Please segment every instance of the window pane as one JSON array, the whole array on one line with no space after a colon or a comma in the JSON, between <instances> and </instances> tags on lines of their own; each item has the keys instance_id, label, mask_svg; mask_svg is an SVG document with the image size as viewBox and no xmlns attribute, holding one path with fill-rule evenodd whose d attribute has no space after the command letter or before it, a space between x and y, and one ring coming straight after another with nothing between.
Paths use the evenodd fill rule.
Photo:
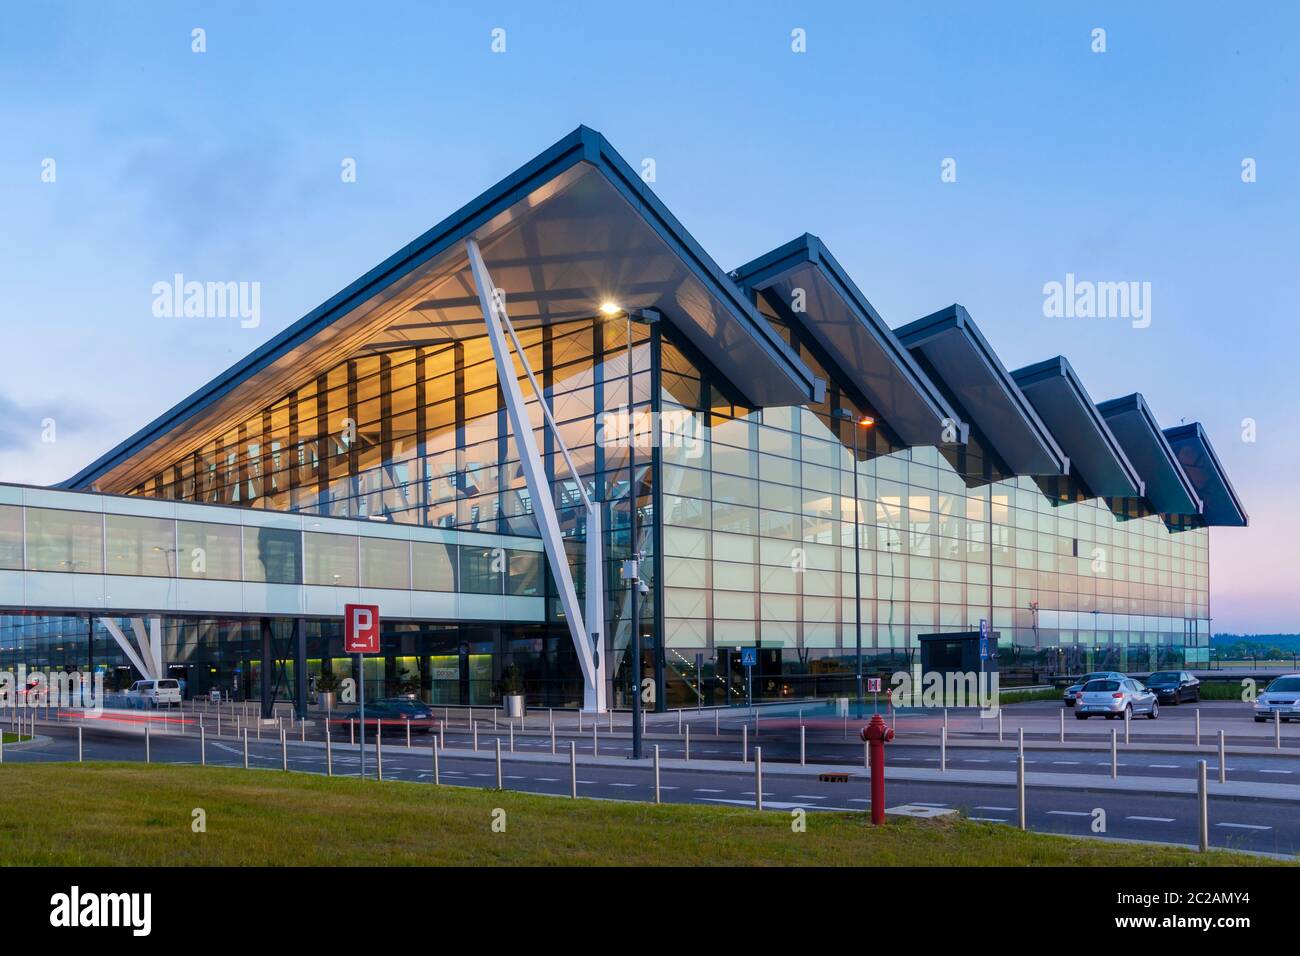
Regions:
<instances>
[{"instance_id":1,"label":"window pane","mask_svg":"<svg viewBox=\"0 0 1300 956\"><path fill-rule=\"evenodd\" d=\"M177 521L179 576L186 578L224 580L240 580L240 526L200 522Z\"/></svg>"},{"instance_id":2,"label":"window pane","mask_svg":"<svg viewBox=\"0 0 1300 956\"><path fill-rule=\"evenodd\" d=\"M414 581L413 586L416 590L435 591L456 591L455 577L456 546L437 542L417 542L412 543Z\"/></svg>"},{"instance_id":3,"label":"window pane","mask_svg":"<svg viewBox=\"0 0 1300 956\"><path fill-rule=\"evenodd\" d=\"M509 550L509 574L506 592L513 595L536 596L541 594L542 568L542 553L534 551Z\"/></svg>"},{"instance_id":4,"label":"window pane","mask_svg":"<svg viewBox=\"0 0 1300 956\"><path fill-rule=\"evenodd\" d=\"M402 540L361 537L361 557L362 585L366 587L408 589L410 585L410 543Z\"/></svg>"},{"instance_id":5,"label":"window pane","mask_svg":"<svg viewBox=\"0 0 1300 956\"><path fill-rule=\"evenodd\" d=\"M174 525L172 519L107 514L104 519L107 537L107 572L112 574L174 577L175 560Z\"/></svg>"},{"instance_id":6,"label":"window pane","mask_svg":"<svg viewBox=\"0 0 1300 956\"><path fill-rule=\"evenodd\" d=\"M14 505L0 506L0 569L22 569L22 508Z\"/></svg>"},{"instance_id":7,"label":"window pane","mask_svg":"<svg viewBox=\"0 0 1300 956\"><path fill-rule=\"evenodd\" d=\"M357 538L352 536L317 533L308 533L304 535L306 546L306 584L355 587L358 581L357 560Z\"/></svg>"},{"instance_id":8,"label":"window pane","mask_svg":"<svg viewBox=\"0 0 1300 956\"><path fill-rule=\"evenodd\" d=\"M27 508L27 569L39 571L71 571L97 573L102 572L102 514L35 508Z\"/></svg>"},{"instance_id":9,"label":"window pane","mask_svg":"<svg viewBox=\"0 0 1300 956\"><path fill-rule=\"evenodd\" d=\"M461 546L461 568L460 591L470 593L503 594L507 567L507 555L504 548L490 548Z\"/></svg>"},{"instance_id":10,"label":"window pane","mask_svg":"<svg viewBox=\"0 0 1300 956\"><path fill-rule=\"evenodd\" d=\"M301 532L290 529L244 527L244 580L255 582L294 584L301 583L302 577Z\"/></svg>"}]
</instances>

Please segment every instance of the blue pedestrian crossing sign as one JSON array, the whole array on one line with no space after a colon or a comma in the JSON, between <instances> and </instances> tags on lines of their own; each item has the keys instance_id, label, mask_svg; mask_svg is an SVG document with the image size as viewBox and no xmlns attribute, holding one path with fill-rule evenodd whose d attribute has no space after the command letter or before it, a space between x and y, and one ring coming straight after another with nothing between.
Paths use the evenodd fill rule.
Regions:
<instances>
[{"instance_id":1,"label":"blue pedestrian crossing sign","mask_svg":"<svg viewBox=\"0 0 1300 956\"><path fill-rule=\"evenodd\" d=\"M757 649L753 647L745 647L741 649L741 662L743 667L754 667L757 663Z\"/></svg>"},{"instance_id":2,"label":"blue pedestrian crossing sign","mask_svg":"<svg viewBox=\"0 0 1300 956\"><path fill-rule=\"evenodd\" d=\"M987 619L980 619L979 625L980 637L980 656L981 660L987 660L989 657L989 629Z\"/></svg>"}]
</instances>

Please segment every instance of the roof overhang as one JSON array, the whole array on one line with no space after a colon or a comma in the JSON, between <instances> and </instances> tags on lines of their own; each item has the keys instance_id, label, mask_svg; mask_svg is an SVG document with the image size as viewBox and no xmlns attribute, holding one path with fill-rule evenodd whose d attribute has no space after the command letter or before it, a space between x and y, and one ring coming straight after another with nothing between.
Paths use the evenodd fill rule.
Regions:
<instances>
[{"instance_id":1,"label":"roof overhang","mask_svg":"<svg viewBox=\"0 0 1300 956\"><path fill-rule=\"evenodd\" d=\"M1173 515L1196 515L1202 512L1201 500L1140 392L1098 404L1097 408L1144 482L1146 498L1159 513Z\"/></svg>"},{"instance_id":2,"label":"roof overhang","mask_svg":"<svg viewBox=\"0 0 1300 956\"><path fill-rule=\"evenodd\" d=\"M1164 429L1163 434L1202 501L1204 522L1208 525L1215 526L1243 527L1248 526L1249 518L1212 446L1204 429L1199 421Z\"/></svg>"},{"instance_id":3,"label":"roof overhang","mask_svg":"<svg viewBox=\"0 0 1300 956\"><path fill-rule=\"evenodd\" d=\"M767 323L737 285L730 280L600 134L582 126L360 278L71 479L63 486L130 488L163 462L185 453L312 376L359 352L437 344L486 333L464 246L468 237L477 240L495 285L504 290L507 309L517 329L591 316L610 301L626 311L653 307L726 376L751 406L790 405L821 400L825 386Z\"/></svg>"},{"instance_id":4,"label":"roof overhang","mask_svg":"<svg viewBox=\"0 0 1300 956\"><path fill-rule=\"evenodd\" d=\"M1099 412L1069 362L1061 355L1011 372L1012 378L1031 403L1060 446L1069 456L1071 468L1094 494L1103 497L1141 497L1144 492L1143 482Z\"/></svg>"},{"instance_id":5,"label":"roof overhang","mask_svg":"<svg viewBox=\"0 0 1300 956\"><path fill-rule=\"evenodd\" d=\"M975 423L1009 468L1017 475L1060 475L1068 473L1069 461L963 307L954 305L895 330L897 337L914 355L921 355L963 410L965 419Z\"/></svg>"},{"instance_id":6,"label":"roof overhang","mask_svg":"<svg viewBox=\"0 0 1300 956\"><path fill-rule=\"evenodd\" d=\"M902 440L907 445L938 445L949 426L957 422L963 442L967 431L958 414L919 367L880 316L817 237L806 234L740 267L731 274L750 292L774 296L783 306L787 318L796 322L818 343Z\"/></svg>"}]
</instances>

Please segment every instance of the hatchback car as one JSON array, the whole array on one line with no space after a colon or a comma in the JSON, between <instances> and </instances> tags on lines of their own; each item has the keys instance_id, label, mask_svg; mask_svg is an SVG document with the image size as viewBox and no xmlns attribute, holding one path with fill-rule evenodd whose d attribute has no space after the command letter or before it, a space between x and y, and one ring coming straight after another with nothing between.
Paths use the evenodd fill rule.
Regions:
<instances>
[{"instance_id":1,"label":"hatchback car","mask_svg":"<svg viewBox=\"0 0 1300 956\"><path fill-rule=\"evenodd\" d=\"M1085 684L1092 680L1103 679L1111 679L1122 680L1126 678L1124 674L1117 672L1093 672L1084 675L1078 682L1066 688L1063 698L1065 706L1070 707L1074 706L1079 693Z\"/></svg>"},{"instance_id":2,"label":"hatchback car","mask_svg":"<svg viewBox=\"0 0 1300 956\"><path fill-rule=\"evenodd\" d=\"M1145 682L1146 686L1156 693L1160 702L1177 705L1185 701L1195 702L1200 700L1200 681L1188 671L1165 671L1151 674Z\"/></svg>"},{"instance_id":3,"label":"hatchback car","mask_svg":"<svg viewBox=\"0 0 1300 956\"><path fill-rule=\"evenodd\" d=\"M1093 680L1084 685L1076 704L1076 718L1082 720L1094 715L1099 715L1111 719L1126 717L1130 718L1138 714L1144 714L1150 719L1156 719L1159 714L1159 704L1156 693L1132 678Z\"/></svg>"},{"instance_id":4,"label":"hatchback car","mask_svg":"<svg viewBox=\"0 0 1300 956\"><path fill-rule=\"evenodd\" d=\"M1278 677L1259 695L1254 704L1254 719L1257 723L1275 719L1288 720L1300 719L1300 674L1290 674Z\"/></svg>"}]
</instances>

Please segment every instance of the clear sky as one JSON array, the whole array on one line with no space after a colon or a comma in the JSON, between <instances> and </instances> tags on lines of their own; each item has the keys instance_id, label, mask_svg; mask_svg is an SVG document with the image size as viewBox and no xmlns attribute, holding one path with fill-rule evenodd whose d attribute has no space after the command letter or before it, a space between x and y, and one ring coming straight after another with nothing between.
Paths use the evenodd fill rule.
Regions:
<instances>
[{"instance_id":1,"label":"clear sky","mask_svg":"<svg viewBox=\"0 0 1300 956\"><path fill-rule=\"evenodd\" d=\"M1252 527L1211 531L1213 630L1300 631L1297 415L1300 411L1295 304L1300 298L1300 14L1294 4L1108 4L678 3L108 2L7 4L0 33L0 321L5 357L0 384L0 480L46 483L67 477L580 123L599 129L634 166L655 159L657 193L725 269L806 231L819 235L894 327L953 302L965 304L1009 368L1065 353L1097 401L1141 390L1163 425L1202 421L1252 517ZM155 318L151 287L173 277L261 283L261 324ZM1123 319L1045 318L1043 286L1072 274L1083 280L1151 282L1150 326ZM357 182L341 182L343 159L356 160ZM206 30L206 53L192 52L192 29ZM792 30L806 30L806 53L792 51ZM943 160L955 160L956 182L941 181ZM1241 181L1245 158L1254 159L1257 182ZM1105 29L1105 53L1093 52L1093 29ZM505 52L492 52L493 29L505 30ZM1255 441L1243 441L1243 419L1255 420Z\"/></svg>"}]
</instances>

